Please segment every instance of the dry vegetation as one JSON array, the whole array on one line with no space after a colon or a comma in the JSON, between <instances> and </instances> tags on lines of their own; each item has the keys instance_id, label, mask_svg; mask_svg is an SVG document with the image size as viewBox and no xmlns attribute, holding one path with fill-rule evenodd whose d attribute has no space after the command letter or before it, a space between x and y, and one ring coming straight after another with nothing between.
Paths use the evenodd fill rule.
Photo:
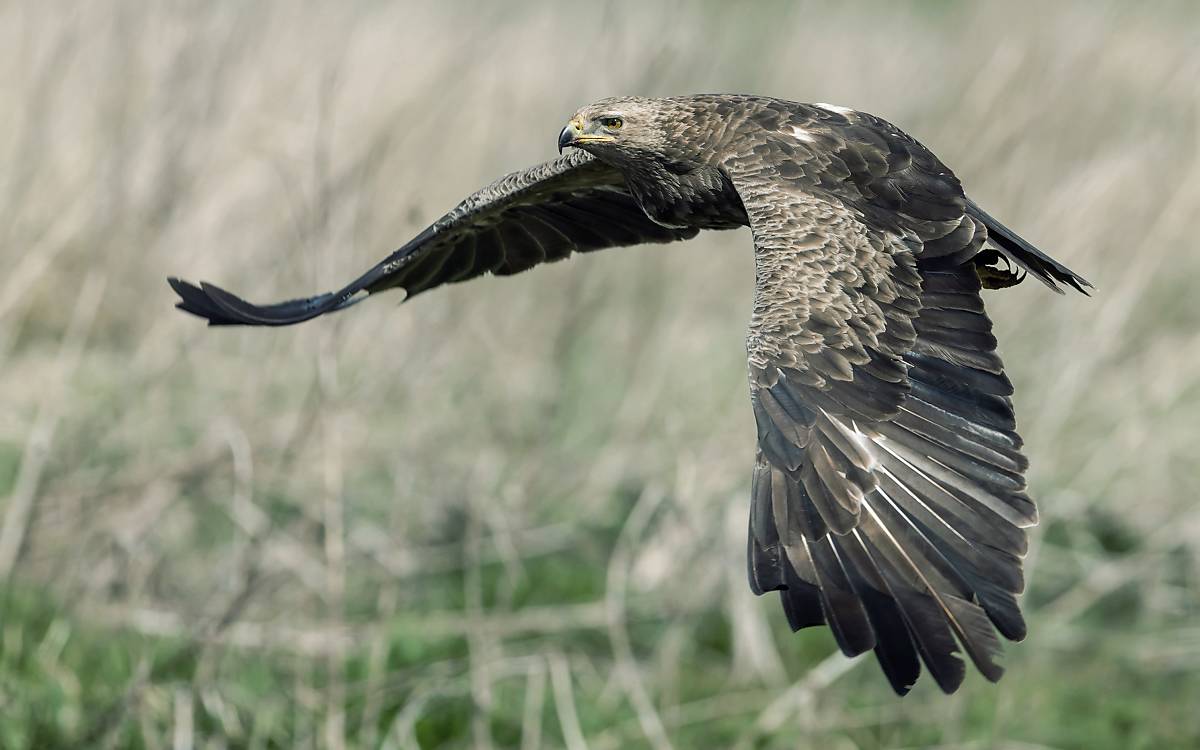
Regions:
<instances>
[{"instance_id":1,"label":"dry vegetation","mask_svg":"<svg viewBox=\"0 0 1200 750\"><path fill-rule=\"evenodd\" d=\"M0 7L0 543L0 746L485 748L764 747L1191 747L1200 735L1200 472L1196 468L1200 418L1200 252L1194 227L1200 198L1200 14L1192 3L799 4L569 4L27 3ZM824 631L788 634L776 600L750 595L741 566L753 435L741 350L753 274L748 234L738 231L675 247L610 251L505 280L482 280L431 294L398 309L388 297L292 330L210 330L172 310L166 274L212 279L261 300L318 291L350 278L486 180L552 155L555 131L575 106L605 94L751 91L852 105L892 118L940 153L987 209L1097 283L1096 297L1056 297L1034 283L988 298L1012 375L1043 516L1029 560L1031 639L1009 649L1009 675L996 687L974 675L959 695L945 698L927 680L904 702L893 697L870 659L843 660Z\"/></svg>"}]
</instances>

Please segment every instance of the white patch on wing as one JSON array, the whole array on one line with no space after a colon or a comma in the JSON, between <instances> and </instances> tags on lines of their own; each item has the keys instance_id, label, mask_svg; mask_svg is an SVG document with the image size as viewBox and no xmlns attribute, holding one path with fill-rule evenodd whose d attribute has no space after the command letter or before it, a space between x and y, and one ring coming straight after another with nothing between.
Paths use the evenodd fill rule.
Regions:
<instances>
[{"instance_id":1,"label":"white patch on wing","mask_svg":"<svg viewBox=\"0 0 1200 750\"><path fill-rule=\"evenodd\" d=\"M643 212L646 216L649 219L654 223L659 226L670 229L686 229L690 226L686 224L670 224L650 214L643 208Z\"/></svg>"},{"instance_id":2,"label":"white patch on wing","mask_svg":"<svg viewBox=\"0 0 1200 750\"><path fill-rule=\"evenodd\" d=\"M876 440L883 439L883 436L872 436L862 431L854 420L851 420L851 435L855 442L870 458L870 463L869 470L874 470L878 465L878 461L871 447ZM844 427L845 423L839 423Z\"/></svg>"},{"instance_id":3,"label":"white patch on wing","mask_svg":"<svg viewBox=\"0 0 1200 750\"><path fill-rule=\"evenodd\" d=\"M793 125L791 129L792 131L792 135L798 140L809 143L815 142L814 136L808 131L798 126Z\"/></svg>"},{"instance_id":4,"label":"white patch on wing","mask_svg":"<svg viewBox=\"0 0 1200 750\"><path fill-rule=\"evenodd\" d=\"M845 420L822 409L821 412L834 428L840 432L843 438L857 450L861 464L866 471L874 471L879 465L874 448L877 440L883 436L874 436L863 431L857 424L855 420Z\"/></svg>"},{"instance_id":5,"label":"white patch on wing","mask_svg":"<svg viewBox=\"0 0 1200 750\"><path fill-rule=\"evenodd\" d=\"M839 114L846 116L855 113L855 110L845 107L831 104L818 102L819 103L814 103L814 106Z\"/></svg>"}]
</instances>

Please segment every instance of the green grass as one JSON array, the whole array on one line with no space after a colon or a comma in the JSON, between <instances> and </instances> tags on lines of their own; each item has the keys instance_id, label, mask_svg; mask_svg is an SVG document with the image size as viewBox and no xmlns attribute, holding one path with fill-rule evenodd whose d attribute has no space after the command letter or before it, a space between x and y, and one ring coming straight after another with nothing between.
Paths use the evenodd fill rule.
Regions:
<instances>
[{"instance_id":1,"label":"green grass","mask_svg":"<svg viewBox=\"0 0 1200 750\"><path fill-rule=\"evenodd\" d=\"M233 747L295 747L322 736L320 717L295 690L299 684L318 693L329 686L328 664L274 649L241 649L112 631L62 614L71 608L41 592L12 588L4 592L5 626L0 659L5 716L2 739L5 747L65 747L89 737L138 748L160 745L185 701L199 736L220 736ZM1161 661L1148 670L1143 644L1155 640L1156 631L1121 613L1144 606L1127 593L1099 603L1098 610L1042 648L1052 659L1017 658L1013 669L1022 684L997 696L996 689L972 683L963 698L941 698L931 689L918 690L916 704L901 703L874 689L873 667L848 674L837 697L817 695L809 726L754 739L754 747L788 747L802 729L815 738L861 746L910 747L945 742L949 720L963 741L1026 743L1054 747L1188 747L1200 729L1193 707L1200 699L1200 687L1192 670ZM470 694L471 652L467 637L429 631L419 614L361 616L380 624L378 643L351 645L338 661L348 737L381 737L394 728L408 705L421 702L411 727L421 747L469 744L474 703ZM747 717L779 694L763 686L731 683L732 633L727 617L711 608L673 619L648 605L636 607L629 630L634 654L651 657L667 638L678 644L677 663L687 671L670 690L674 703L663 716L681 746L730 746L747 736ZM507 659L494 666L489 726L497 746L519 746L531 683L544 682L546 640L580 672L573 686L580 727L601 746L637 746L643 741L624 701L615 700L598 674L613 668L610 643L596 628L585 627L548 637L516 633L506 639ZM526 585L564 607L596 587L593 567L570 555L556 555L528 564ZM791 637L776 628L776 637L788 644L784 668L800 676L830 654L831 640L818 631ZM495 565L484 568L485 600L496 596L502 576ZM558 733L555 709L548 700L539 711L547 734ZM429 587L457 589L462 581L432 579ZM536 606L517 595L513 608ZM202 685L200 696L187 688Z\"/></svg>"},{"instance_id":2,"label":"green grass","mask_svg":"<svg viewBox=\"0 0 1200 750\"><path fill-rule=\"evenodd\" d=\"M1190 290L1200 268L1193 224L1200 193L1195 102L1197 12L1191 4L698 4L328 5L103 3L74 7L19 2L0 6L0 86L10 104L0 132L0 521L21 543L0 588L0 748L663 748L912 748L1192 748L1200 738L1200 535L1195 440L1200 404L1200 308ZM747 402L743 342L754 271L747 232L714 234L685 245L608 251L528 273L441 289L398 308L385 298L292 330L209 330L173 311L166 275L211 279L258 300L328 289L358 273L482 183L553 154L553 133L578 105L607 94L748 91L855 106L890 118L934 148L986 209L1097 284L1095 297L1057 297L1031 283L988 297L1031 460L1030 488L1043 514L1027 559L1030 638L1008 647L1008 675L996 686L975 675L950 698L924 679L905 700L894 697L870 657L845 661L824 629L790 634L775 597L752 597L742 567L754 430Z\"/></svg>"}]
</instances>

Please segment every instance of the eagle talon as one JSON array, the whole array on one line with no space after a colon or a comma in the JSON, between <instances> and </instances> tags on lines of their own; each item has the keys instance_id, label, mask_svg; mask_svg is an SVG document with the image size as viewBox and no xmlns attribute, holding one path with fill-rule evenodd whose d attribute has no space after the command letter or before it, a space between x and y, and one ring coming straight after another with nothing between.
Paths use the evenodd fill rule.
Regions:
<instances>
[{"instance_id":1,"label":"eagle talon","mask_svg":"<svg viewBox=\"0 0 1200 750\"><path fill-rule=\"evenodd\" d=\"M1012 287L1022 282L1026 274L1020 271L1015 271L1010 268L1003 269L987 266L976 267L977 274L984 289L999 289Z\"/></svg>"},{"instance_id":2,"label":"eagle talon","mask_svg":"<svg viewBox=\"0 0 1200 750\"><path fill-rule=\"evenodd\" d=\"M1012 287L1022 282L1027 274L1021 269L1014 267L1012 259L989 250L976 257L975 262L976 273L984 289L1000 289ZM1003 268L998 264L1003 263Z\"/></svg>"}]
</instances>

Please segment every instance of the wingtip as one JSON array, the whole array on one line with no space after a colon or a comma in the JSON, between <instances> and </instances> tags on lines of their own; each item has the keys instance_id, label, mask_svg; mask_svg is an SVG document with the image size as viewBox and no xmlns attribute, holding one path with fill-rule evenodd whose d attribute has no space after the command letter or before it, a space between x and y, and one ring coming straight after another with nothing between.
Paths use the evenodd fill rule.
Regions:
<instances>
[{"instance_id":1,"label":"wingtip","mask_svg":"<svg viewBox=\"0 0 1200 750\"><path fill-rule=\"evenodd\" d=\"M176 305L178 309L205 319L213 326L239 325L256 326L284 326L296 324L351 305L359 300L352 292L359 291L352 286L337 294L329 293L263 306L255 305L209 282L201 281L198 285L173 277L168 277L168 283L180 298Z\"/></svg>"},{"instance_id":2,"label":"wingtip","mask_svg":"<svg viewBox=\"0 0 1200 750\"><path fill-rule=\"evenodd\" d=\"M229 319L205 292L202 287L172 276L167 278L168 283L180 299L175 303L175 308L192 315L205 319L209 325L229 324L235 322Z\"/></svg>"},{"instance_id":3,"label":"wingtip","mask_svg":"<svg viewBox=\"0 0 1200 750\"><path fill-rule=\"evenodd\" d=\"M239 298L210 283L202 281L197 284L183 280L177 277L167 277L168 283L179 298L175 305L176 309L204 319L211 326L234 325L254 325L256 321L242 313L238 308L238 303L243 306L252 307Z\"/></svg>"},{"instance_id":4,"label":"wingtip","mask_svg":"<svg viewBox=\"0 0 1200 750\"><path fill-rule=\"evenodd\" d=\"M172 290L181 298L181 301L177 306L183 304L182 300L186 299L189 293L193 290L199 291L195 286L177 277L172 276L168 276L167 281Z\"/></svg>"}]
</instances>

